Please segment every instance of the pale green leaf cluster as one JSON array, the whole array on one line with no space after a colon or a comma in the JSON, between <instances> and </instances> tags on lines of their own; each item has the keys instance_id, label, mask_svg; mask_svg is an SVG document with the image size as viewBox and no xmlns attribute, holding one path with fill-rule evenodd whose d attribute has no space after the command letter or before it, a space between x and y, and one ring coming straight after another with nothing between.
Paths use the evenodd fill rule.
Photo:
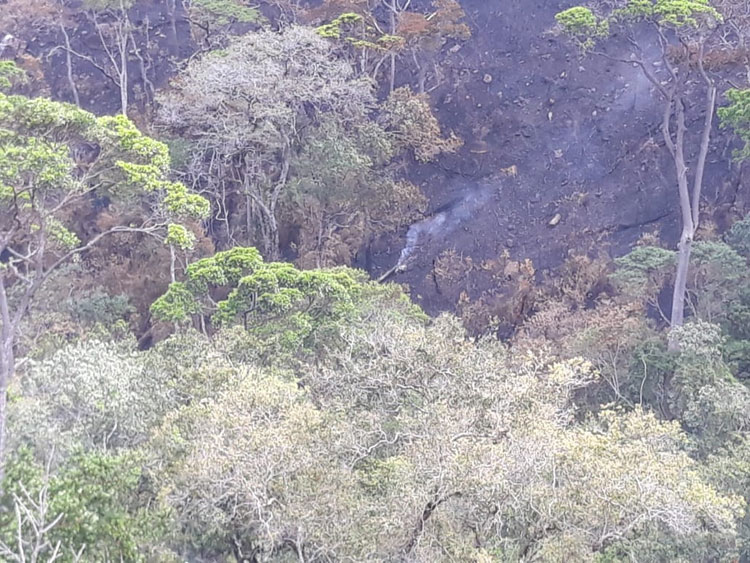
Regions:
<instances>
[{"instance_id":1,"label":"pale green leaf cluster","mask_svg":"<svg viewBox=\"0 0 750 563\"><path fill-rule=\"evenodd\" d=\"M343 313L360 291L360 279L358 274L345 268L302 271L290 264L277 262L265 263L255 248L236 247L228 251L220 252L209 258L202 259L188 266L185 281L171 284L167 292L152 304L151 311L157 319L179 323L197 314L209 317L215 325L224 326L237 322L247 323L250 314L251 326L267 317L283 316L297 329L312 328L318 318ZM214 300L211 294L218 290L228 292L224 299Z\"/></svg>"},{"instance_id":2,"label":"pale green leaf cluster","mask_svg":"<svg viewBox=\"0 0 750 563\"><path fill-rule=\"evenodd\" d=\"M16 83L24 82L26 76L25 72L12 61L8 60L0 60L0 92L7 91Z\"/></svg>"},{"instance_id":3,"label":"pale green leaf cluster","mask_svg":"<svg viewBox=\"0 0 750 563\"><path fill-rule=\"evenodd\" d=\"M728 90L725 94L730 103L729 105L719 108L717 112L723 128L731 128L739 138L743 141L744 145L742 149L736 150L734 155L737 160L743 160L750 157L750 90L746 89L737 89L733 88Z\"/></svg>"},{"instance_id":4,"label":"pale green leaf cluster","mask_svg":"<svg viewBox=\"0 0 750 563\"><path fill-rule=\"evenodd\" d=\"M616 17L627 19L642 19L653 20L664 26L675 28L681 28L685 27L696 28L702 25L712 26L723 21L723 17L711 4L710 0L628 0L625 7L616 11Z\"/></svg>"},{"instance_id":5,"label":"pale green leaf cluster","mask_svg":"<svg viewBox=\"0 0 750 563\"><path fill-rule=\"evenodd\" d=\"M556 14L555 19L562 28L564 32L570 36L583 52L593 48L597 40L608 37L609 33L609 22L608 19L598 18L591 9L583 6L577 6Z\"/></svg>"},{"instance_id":6,"label":"pale green leaf cluster","mask_svg":"<svg viewBox=\"0 0 750 563\"><path fill-rule=\"evenodd\" d=\"M259 560L280 563L303 553L307 560L520 561L530 552L537 561L707 560L736 557L738 527L745 507L741 458L713 447L710 467L690 455L746 423L748 400L718 375L720 332L712 325L687 327L679 337L684 351L677 360L681 395L670 404L680 420L662 421L644 407L579 410L576 402L601 380L584 358L552 359L542 352L522 354L493 338L468 340L457 318L445 315L430 321L413 310L397 287L357 285L356 315L328 315L335 339L318 332L308 345L319 353L296 357L268 357L269 335L289 330L280 319L309 313L311 301L291 312L283 288L341 299L330 271L299 272L288 266L264 263L255 249L239 248L194 263L185 283L172 285L197 304L187 285L208 290L246 284L257 308L267 313L253 316L252 330L230 326L208 337L186 330L141 353L120 344L89 341L65 347L47 360L33 361L14 391L11 406L12 449L28 443L39 459L54 446L63 458L54 479L79 466L77 444L88 467L53 495L74 517L75 526L55 529L66 545L96 545L184 560L193 557L227 558L233 553L255 553ZM38 483L40 462L26 457L10 474L10 486ZM114 466L123 469L122 480L112 478L112 497L90 496ZM80 485L85 506L76 505L66 491ZM687 434L682 429L702 415L704 428ZM113 458L132 453L137 462L115 464Z\"/></svg>"},{"instance_id":7,"label":"pale green leaf cluster","mask_svg":"<svg viewBox=\"0 0 750 563\"><path fill-rule=\"evenodd\" d=\"M176 224L169 224L167 228L167 236L165 240L166 244L172 245L183 250L189 250L193 249L195 242L195 235L182 225Z\"/></svg>"},{"instance_id":8,"label":"pale green leaf cluster","mask_svg":"<svg viewBox=\"0 0 750 563\"><path fill-rule=\"evenodd\" d=\"M609 37L611 29L617 25L630 24L641 21L649 21L663 28L675 30L681 34L701 33L706 30L714 29L717 25L723 22L723 15L707 0L626 0L621 7L617 7L598 13L586 6L576 6L558 13L556 19L562 30L584 53L592 49L598 41Z\"/></svg>"},{"instance_id":9,"label":"pale green leaf cluster","mask_svg":"<svg viewBox=\"0 0 750 563\"><path fill-rule=\"evenodd\" d=\"M41 230L59 246L69 250L82 244L69 223L73 209L85 203L88 193L108 197L113 206L122 205L138 210L143 218L151 217L156 225L166 219L174 222L207 217L211 206L206 199L189 191L185 185L170 179L170 160L167 145L142 134L124 115L97 117L75 106L46 99L0 94L0 200L8 211L0 225L3 230L10 220L37 233Z\"/></svg>"},{"instance_id":10,"label":"pale green leaf cluster","mask_svg":"<svg viewBox=\"0 0 750 563\"><path fill-rule=\"evenodd\" d=\"M255 23L263 19L257 7L248 5L247 0L190 0L187 5L191 18L206 25L211 25L224 26L233 23Z\"/></svg>"},{"instance_id":11,"label":"pale green leaf cluster","mask_svg":"<svg viewBox=\"0 0 750 563\"><path fill-rule=\"evenodd\" d=\"M660 544L675 554L707 538L728 552L745 502L708 485L688 453L686 437L677 423L665 423L638 409L629 413L607 411L583 424L575 422L572 394L597 380L588 363L578 360L547 364L540 356L513 357L497 341L466 342L456 321L445 316L428 326L396 316L383 306L366 319L350 323L341 334L346 345L302 371L301 386L286 372L276 373L251 365L242 365L214 397L175 412L158 433L159 448L171 443L178 460L166 471L166 498L183 533L214 546L227 545L233 536L241 539L242 550L257 549L280 562L289 530L298 531L291 537L307 552L325 552L335 560L389 560L408 552L410 560L480 560L482 553L497 553L514 562L530 544L540 561L591 561L616 545L626 558L647 559ZM415 543L413 522L433 506ZM652 535L652 543L638 542Z\"/></svg>"},{"instance_id":12,"label":"pale green leaf cluster","mask_svg":"<svg viewBox=\"0 0 750 563\"><path fill-rule=\"evenodd\" d=\"M17 382L13 394L18 396L11 409L10 420L15 430L11 439L12 444L33 446L39 452L48 452L55 445L60 455L84 444L88 447L100 445L110 448L134 446L145 441L149 430L169 403L166 381L158 382L158 371L146 376L146 356L136 352L130 342L122 344L92 340L82 342L61 349L49 358L33 362L25 373Z\"/></svg>"},{"instance_id":13,"label":"pale green leaf cluster","mask_svg":"<svg viewBox=\"0 0 750 563\"><path fill-rule=\"evenodd\" d=\"M339 16L328 23L320 26L315 29L316 33L322 37L333 39L341 39L342 27L362 22L364 17L356 13L344 13Z\"/></svg>"}]
</instances>

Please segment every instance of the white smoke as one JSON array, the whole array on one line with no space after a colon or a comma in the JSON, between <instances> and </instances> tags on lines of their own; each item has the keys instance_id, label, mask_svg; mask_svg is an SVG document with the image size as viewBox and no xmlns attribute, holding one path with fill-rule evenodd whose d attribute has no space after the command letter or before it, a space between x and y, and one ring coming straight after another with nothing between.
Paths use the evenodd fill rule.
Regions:
<instances>
[{"instance_id":1,"label":"white smoke","mask_svg":"<svg viewBox=\"0 0 750 563\"><path fill-rule=\"evenodd\" d=\"M472 190L447 209L441 211L432 216L412 225L407 232L406 244L401 253L396 269L404 270L409 259L418 248L426 243L439 237L444 237L456 229L472 216L473 212L488 202L494 191L493 187L487 186L482 188Z\"/></svg>"}]
</instances>

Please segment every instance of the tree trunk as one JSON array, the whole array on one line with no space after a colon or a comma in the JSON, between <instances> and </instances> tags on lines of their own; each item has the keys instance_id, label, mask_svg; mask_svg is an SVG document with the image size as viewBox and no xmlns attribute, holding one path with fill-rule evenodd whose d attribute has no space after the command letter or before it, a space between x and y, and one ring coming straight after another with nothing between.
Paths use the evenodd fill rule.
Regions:
<instances>
[{"instance_id":1,"label":"tree trunk","mask_svg":"<svg viewBox=\"0 0 750 563\"><path fill-rule=\"evenodd\" d=\"M176 255L174 245L170 244L169 246L170 252L170 277L171 283L176 283Z\"/></svg>"},{"instance_id":2,"label":"tree trunk","mask_svg":"<svg viewBox=\"0 0 750 563\"><path fill-rule=\"evenodd\" d=\"M670 323L672 328L682 326L684 322L684 313L687 281L693 238L693 234L683 227L682 235L678 247L678 258L673 292L671 318ZM676 349L676 343L670 337L670 349Z\"/></svg>"},{"instance_id":3,"label":"tree trunk","mask_svg":"<svg viewBox=\"0 0 750 563\"><path fill-rule=\"evenodd\" d=\"M73 97L75 105L79 107L81 106L77 86L74 79L71 52L72 49L68 33L63 23L61 21L60 28L65 40L65 45L66 49L65 52L66 60L67 78Z\"/></svg>"},{"instance_id":4,"label":"tree trunk","mask_svg":"<svg viewBox=\"0 0 750 563\"><path fill-rule=\"evenodd\" d=\"M390 59L390 69L389 92L391 93L395 90L396 67L396 56L395 52L391 52ZM390 19L390 31L393 36L396 32L396 19L395 6L392 12L391 10Z\"/></svg>"},{"instance_id":5,"label":"tree trunk","mask_svg":"<svg viewBox=\"0 0 750 563\"><path fill-rule=\"evenodd\" d=\"M2 358L0 361L0 494L3 490L3 484L5 472L6 442L6 422L7 414L6 410L7 402L7 391L12 371L10 368L8 358Z\"/></svg>"},{"instance_id":6,"label":"tree trunk","mask_svg":"<svg viewBox=\"0 0 750 563\"><path fill-rule=\"evenodd\" d=\"M700 204L706 160L708 155L711 131L716 102L717 90L715 85L703 70L703 45L701 45L699 60L699 69L707 85L705 114L699 152L696 164L693 188L691 196L688 186L687 167L685 163L684 150L685 121L684 104L681 97L676 98L676 113L677 129L673 155L677 173L682 223L682 231L678 249L678 259L672 301L671 328L683 326L688 273L693 240L699 224L700 214ZM670 336L669 345L670 350L677 350L678 344L674 338Z\"/></svg>"},{"instance_id":7,"label":"tree trunk","mask_svg":"<svg viewBox=\"0 0 750 563\"><path fill-rule=\"evenodd\" d=\"M124 29L123 28L120 50L120 87L121 109L122 114L127 117L128 97L128 57L127 48L129 39Z\"/></svg>"},{"instance_id":8,"label":"tree trunk","mask_svg":"<svg viewBox=\"0 0 750 563\"><path fill-rule=\"evenodd\" d=\"M682 232L679 245L678 263L675 277L672 301L671 322L671 328L681 327L684 322L684 316L685 296L690 255L695 229L687 175L688 170L685 163L684 148L684 140L686 128L685 121L684 104L680 96L675 100L677 128L673 154L678 183L679 196L682 224ZM676 340L670 336L669 346L670 350L676 350L678 346Z\"/></svg>"},{"instance_id":9,"label":"tree trunk","mask_svg":"<svg viewBox=\"0 0 750 563\"><path fill-rule=\"evenodd\" d=\"M15 338L14 321L11 316L5 285L5 280L0 275L0 394L0 491L1 493L5 470L6 442L7 390L15 368L15 361L13 348Z\"/></svg>"}]
</instances>

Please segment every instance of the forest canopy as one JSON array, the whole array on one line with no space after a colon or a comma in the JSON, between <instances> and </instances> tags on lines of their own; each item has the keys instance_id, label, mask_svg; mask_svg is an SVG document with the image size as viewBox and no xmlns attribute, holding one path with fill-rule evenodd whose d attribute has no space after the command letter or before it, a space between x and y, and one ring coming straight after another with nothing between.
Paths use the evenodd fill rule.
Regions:
<instances>
[{"instance_id":1,"label":"forest canopy","mask_svg":"<svg viewBox=\"0 0 750 563\"><path fill-rule=\"evenodd\" d=\"M529 3L440 0L173 0L151 3L134 0L0 0L0 560L11 562L255 563L412 562L750 562L750 208L746 169L750 148L750 18L746 3L735 0L647 0Z\"/></svg>"}]
</instances>

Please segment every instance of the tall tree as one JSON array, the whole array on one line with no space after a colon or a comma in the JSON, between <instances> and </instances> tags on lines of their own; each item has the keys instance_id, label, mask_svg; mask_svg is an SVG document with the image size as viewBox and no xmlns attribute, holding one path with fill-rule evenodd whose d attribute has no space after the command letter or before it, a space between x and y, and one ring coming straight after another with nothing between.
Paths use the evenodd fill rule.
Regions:
<instances>
[{"instance_id":1,"label":"tall tree","mask_svg":"<svg viewBox=\"0 0 750 563\"><path fill-rule=\"evenodd\" d=\"M562 28L584 52L637 66L659 94L663 103L662 136L675 168L682 225L674 283L670 322L672 327L680 327L684 322L686 288L692 245L699 223L704 174L717 98L717 85L705 68L705 57L713 32L723 21L723 17L708 0L628 0L613 8L610 2L598 2L596 12L587 7L579 6L561 12L555 17ZM691 163L687 137L690 132L687 117L689 96L694 96L696 79L703 84L704 101L701 121L697 131L699 141L694 159ZM598 43L607 38L615 28L628 38L628 56L615 56L597 49ZM655 43L660 47L659 68L645 54L646 40ZM673 339L671 344L674 348L677 342Z\"/></svg>"},{"instance_id":2,"label":"tall tree","mask_svg":"<svg viewBox=\"0 0 750 563\"><path fill-rule=\"evenodd\" d=\"M279 254L279 207L289 183L292 157L307 129L321 114L334 113L357 119L374 103L370 83L355 78L349 65L330 56L330 46L311 30L293 26L282 33L267 31L248 34L238 39L225 50L211 53L193 61L173 83L173 89L161 97L161 121L173 131L189 139L193 146L194 165L191 176L213 195L218 207L217 214L227 226L226 238L232 241L229 216L233 195L244 199L246 237L251 240L258 237L265 256L275 260Z\"/></svg>"},{"instance_id":3,"label":"tall tree","mask_svg":"<svg viewBox=\"0 0 750 563\"><path fill-rule=\"evenodd\" d=\"M39 98L34 99L0 94L0 211L0 464L3 460L7 390L15 369L17 339L23 322L40 290L55 271L112 235L127 232L159 237L169 244L189 247L195 237L178 221L206 216L210 205L205 199L189 192L184 185L168 180L170 161L167 146L143 135L123 116L99 118L74 106ZM82 240L72 228L76 214L91 208L92 204L108 207L119 220L109 227Z\"/></svg>"},{"instance_id":4,"label":"tall tree","mask_svg":"<svg viewBox=\"0 0 750 563\"><path fill-rule=\"evenodd\" d=\"M216 210L215 226L224 230L216 237L234 245L238 242L259 246L265 257L274 261L280 254L281 219L302 219L299 255L309 254L306 264L348 263L353 252L323 251L347 238L347 248L359 249L369 229L387 230L422 202L418 187L397 180L392 165L398 155L413 150L417 159L432 160L438 153L453 150L459 144L453 136L445 140L425 98L398 90L385 105L377 106L370 77L358 77L352 65L335 54L336 46L308 28L292 27L280 32L266 31L251 33L235 40L227 49L210 53L193 61L161 97L161 122L190 146L186 176L212 196Z\"/></svg>"}]
</instances>

